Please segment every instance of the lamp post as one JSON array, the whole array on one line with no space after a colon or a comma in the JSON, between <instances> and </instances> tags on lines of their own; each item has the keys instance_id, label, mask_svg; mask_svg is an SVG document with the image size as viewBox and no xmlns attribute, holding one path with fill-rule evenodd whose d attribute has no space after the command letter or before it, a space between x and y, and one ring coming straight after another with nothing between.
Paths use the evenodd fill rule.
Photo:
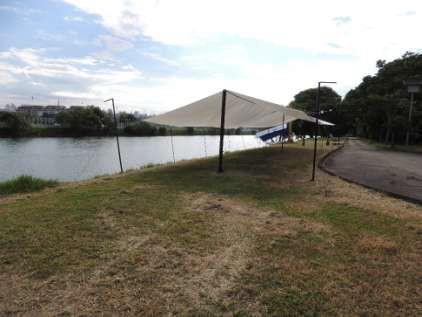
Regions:
<instances>
[{"instance_id":1,"label":"lamp post","mask_svg":"<svg viewBox=\"0 0 422 317\"><path fill-rule=\"evenodd\" d=\"M410 136L412 128L412 117L414 98L414 93L418 93L422 85L422 81L414 80L408 80L403 82L406 87L407 85L408 91L410 94L410 104L409 108L408 121L406 135L406 146L408 146L410 142Z\"/></svg>"},{"instance_id":2,"label":"lamp post","mask_svg":"<svg viewBox=\"0 0 422 317\"><path fill-rule=\"evenodd\" d=\"M337 82L324 81L320 81L319 83L318 81L318 87L316 99L316 112L315 119L316 117L314 129L315 127L314 136L314 148L313 163L312 176L311 181L315 181L316 158L317 154L317 140L319 125L320 105L320 92L321 84L336 84Z\"/></svg>"},{"instance_id":3,"label":"lamp post","mask_svg":"<svg viewBox=\"0 0 422 317\"><path fill-rule=\"evenodd\" d=\"M116 115L115 111L114 98L111 98L104 101L105 102L111 101L112 103L114 120L114 124L116 140L117 144L118 155L120 166L120 170L122 174L123 172L123 170L121 157L119 141L118 133L117 128L117 122Z\"/></svg>"}]
</instances>

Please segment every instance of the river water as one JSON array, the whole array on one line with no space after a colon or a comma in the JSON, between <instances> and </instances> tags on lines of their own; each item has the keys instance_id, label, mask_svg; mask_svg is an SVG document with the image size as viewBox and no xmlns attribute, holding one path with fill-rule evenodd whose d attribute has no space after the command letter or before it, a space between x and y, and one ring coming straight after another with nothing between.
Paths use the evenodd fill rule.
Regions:
<instances>
[{"instance_id":1,"label":"river water","mask_svg":"<svg viewBox=\"0 0 422 317\"><path fill-rule=\"evenodd\" d=\"M87 179L99 175L116 173L120 170L119 165L115 138L109 137L93 138L38 138L0 139L0 182L24 174L49 179L55 179L61 181L71 181ZM162 137L120 137L120 142L123 166L124 169L137 168L150 164L173 162L173 155L170 136ZM219 136L174 136L173 140L175 161L217 155L218 153ZM251 135L239 136L225 136L225 151L234 151L266 146L263 142Z\"/></svg>"}]
</instances>

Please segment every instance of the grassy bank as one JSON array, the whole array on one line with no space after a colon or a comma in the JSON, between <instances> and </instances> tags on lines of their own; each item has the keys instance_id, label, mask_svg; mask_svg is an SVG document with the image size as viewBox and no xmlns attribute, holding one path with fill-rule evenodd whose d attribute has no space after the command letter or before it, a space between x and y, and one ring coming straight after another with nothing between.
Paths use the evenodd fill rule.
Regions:
<instances>
[{"instance_id":1,"label":"grassy bank","mask_svg":"<svg viewBox=\"0 0 422 317\"><path fill-rule=\"evenodd\" d=\"M215 174L216 159L199 160L171 166L153 168L61 187L51 191L0 200L0 315L16 314L63 315L163 315L176 314L196 316L229 315L417 315L421 310L421 288L422 208L360 187L319 172L315 183L309 182L312 148L288 144L282 151L279 146L235 153L227 155L224 174ZM318 154L323 155L328 149L325 145Z\"/></svg>"},{"instance_id":2,"label":"grassy bank","mask_svg":"<svg viewBox=\"0 0 422 317\"><path fill-rule=\"evenodd\" d=\"M58 182L53 180L46 180L26 175L23 175L16 178L6 181L0 183L0 197L2 196L20 193L27 193L39 191L46 188L50 187L54 187L58 185Z\"/></svg>"}]
</instances>

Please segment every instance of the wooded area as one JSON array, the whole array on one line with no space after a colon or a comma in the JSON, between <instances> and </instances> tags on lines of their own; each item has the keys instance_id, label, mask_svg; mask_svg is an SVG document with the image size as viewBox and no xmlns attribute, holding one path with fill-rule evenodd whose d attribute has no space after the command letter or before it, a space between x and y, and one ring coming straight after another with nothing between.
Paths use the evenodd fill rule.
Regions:
<instances>
[{"instance_id":1,"label":"wooded area","mask_svg":"<svg viewBox=\"0 0 422 317\"><path fill-rule=\"evenodd\" d=\"M332 89L328 87L322 87L320 93L321 119L336 123L335 127L329 129L335 135L350 135L363 137L388 144L404 144L408 123L410 103L410 97L405 82L409 80L420 80L422 75L422 54L407 52L402 57L388 63L384 60L378 60L376 63L378 70L374 76L365 76L357 87L349 91L343 99ZM410 143L422 143L422 114L421 95L416 93L414 97L411 125ZM299 92L289 106L299 109L304 110L311 114L315 114L315 103L317 88L314 88ZM299 134L302 128L308 134L313 134L312 125L299 123L294 127Z\"/></svg>"}]
</instances>

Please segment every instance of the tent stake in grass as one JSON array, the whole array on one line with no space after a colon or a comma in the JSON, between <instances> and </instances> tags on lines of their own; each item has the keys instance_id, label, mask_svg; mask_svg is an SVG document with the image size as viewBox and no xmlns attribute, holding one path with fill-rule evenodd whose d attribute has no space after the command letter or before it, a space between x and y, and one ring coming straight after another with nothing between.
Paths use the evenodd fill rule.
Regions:
<instances>
[{"instance_id":1,"label":"tent stake in grass","mask_svg":"<svg viewBox=\"0 0 422 317\"><path fill-rule=\"evenodd\" d=\"M120 169L121 173L125 172L123 170L121 157L119 141L117 126L117 122L116 115L115 111L114 98L110 98L110 99L103 101L105 102L112 101L113 112L114 120L115 135L116 137L117 146L119 161L120 165Z\"/></svg>"},{"instance_id":2,"label":"tent stake in grass","mask_svg":"<svg viewBox=\"0 0 422 317\"><path fill-rule=\"evenodd\" d=\"M222 174L223 170L223 158L224 138L225 120L226 100L226 96L227 92L225 88L222 92L221 116L220 131L219 155L218 168L217 172Z\"/></svg>"},{"instance_id":3,"label":"tent stake in grass","mask_svg":"<svg viewBox=\"0 0 422 317\"><path fill-rule=\"evenodd\" d=\"M317 145L317 141L319 125L320 107L320 92L321 84L336 84L336 82L331 82L321 81L319 82L318 83L318 87L316 99L316 111L315 116L314 137L314 148L313 163L312 176L311 181L315 181L315 171L316 165Z\"/></svg>"}]
</instances>

